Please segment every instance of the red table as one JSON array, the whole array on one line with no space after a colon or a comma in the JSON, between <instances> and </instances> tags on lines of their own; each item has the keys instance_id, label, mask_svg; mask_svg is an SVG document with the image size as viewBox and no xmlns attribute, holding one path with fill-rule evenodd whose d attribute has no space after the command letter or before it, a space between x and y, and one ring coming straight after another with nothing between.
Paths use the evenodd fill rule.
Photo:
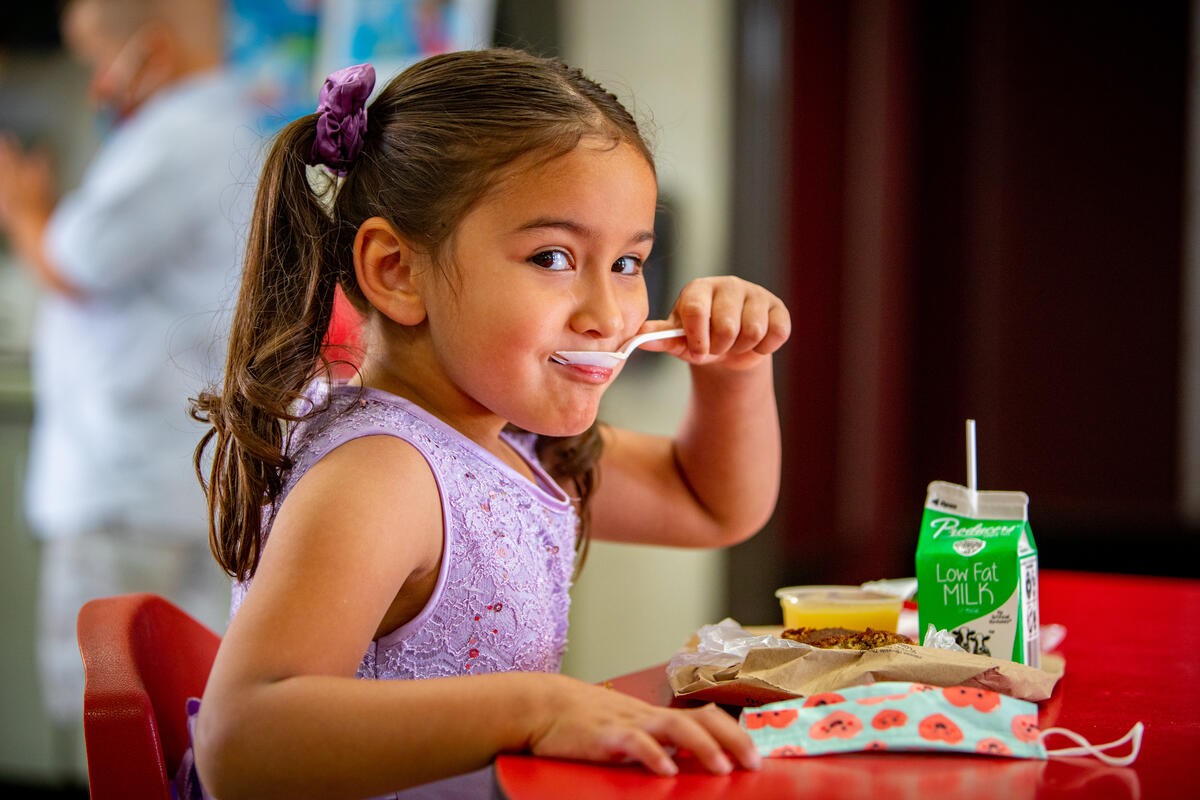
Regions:
<instances>
[{"instance_id":1,"label":"red table","mask_svg":"<svg viewBox=\"0 0 1200 800\"><path fill-rule=\"evenodd\" d=\"M1068 634L1059 651L1066 659L1066 671L1050 699L1040 704L1040 725L1070 728L1096 744L1117 740L1139 719L1146 725L1140 757L1129 767L1109 767L1092 758L1020 760L974 756L915 754L858 754L807 758L765 759L762 771L712 777L686 761L677 777L661 779L635 766L608 766L517 755L501 756L496 763L496 779L501 792L511 800L626 798L822 798L873 798L1012 800L1020 798L1127 798L1135 800L1200 796L1200 637L1200 580L1046 571L1040 575L1042 621L1065 625ZM663 664L612 680L614 688L661 705L673 703ZM1050 748L1071 746L1063 737L1051 737Z\"/></svg>"}]
</instances>

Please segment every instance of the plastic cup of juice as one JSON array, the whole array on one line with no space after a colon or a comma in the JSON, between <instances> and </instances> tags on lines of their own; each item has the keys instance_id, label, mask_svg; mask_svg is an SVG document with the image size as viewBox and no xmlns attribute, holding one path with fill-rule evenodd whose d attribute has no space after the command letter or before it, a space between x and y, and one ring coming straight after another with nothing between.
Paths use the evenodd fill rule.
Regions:
<instances>
[{"instance_id":1,"label":"plastic cup of juice","mask_svg":"<svg viewBox=\"0 0 1200 800\"><path fill-rule=\"evenodd\" d=\"M896 633L903 600L899 597L854 586L811 585L780 588L775 593L781 604L785 628L824 628L837 627L858 630L871 629Z\"/></svg>"}]
</instances>

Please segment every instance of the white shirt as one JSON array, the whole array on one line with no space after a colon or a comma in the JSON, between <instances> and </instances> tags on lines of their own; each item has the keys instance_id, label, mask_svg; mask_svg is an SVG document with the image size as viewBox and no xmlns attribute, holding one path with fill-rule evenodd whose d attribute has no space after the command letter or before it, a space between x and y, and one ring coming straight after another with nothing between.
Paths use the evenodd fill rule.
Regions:
<instances>
[{"instance_id":1,"label":"white shirt","mask_svg":"<svg viewBox=\"0 0 1200 800\"><path fill-rule=\"evenodd\" d=\"M205 429L188 416L189 399L221 377L261 147L252 107L229 76L213 73L179 83L157 94L111 134L84 175L80 187L60 202L47 227L47 247L52 262L85 296L80 301L55 294L45 296L38 311L32 344L35 409L27 499L30 520L39 535L53 537L114 526L159 531L168 536L203 538L208 530L204 499L192 466L192 453Z\"/></svg>"}]
</instances>

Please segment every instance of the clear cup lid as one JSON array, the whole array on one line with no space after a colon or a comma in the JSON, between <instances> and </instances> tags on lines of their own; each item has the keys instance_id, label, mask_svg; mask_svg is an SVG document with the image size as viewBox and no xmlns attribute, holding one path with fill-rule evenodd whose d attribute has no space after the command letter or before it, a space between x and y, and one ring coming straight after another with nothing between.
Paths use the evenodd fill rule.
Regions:
<instances>
[{"instance_id":1,"label":"clear cup lid","mask_svg":"<svg viewBox=\"0 0 1200 800\"><path fill-rule=\"evenodd\" d=\"M864 589L859 586L845 585L807 585L784 587L776 590L775 596L780 599L795 603L817 602L849 605L868 604L877 604L890 601L900 605L902 598L882 592Z\"/></svg>"}]
</instances>

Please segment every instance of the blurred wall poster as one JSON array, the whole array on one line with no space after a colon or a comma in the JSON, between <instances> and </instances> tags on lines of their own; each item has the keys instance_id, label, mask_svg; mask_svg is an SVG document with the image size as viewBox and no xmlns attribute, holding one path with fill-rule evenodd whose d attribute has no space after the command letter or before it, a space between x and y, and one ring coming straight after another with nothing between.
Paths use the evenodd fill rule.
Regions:
<instances>
[{"instance_id":1,"label":"blurred wall poster","mask_svg":"<svg viewBox=\"0 0 1200 800\"><path fill-rule=\"evenodd\" d=\"M422 58L444 52L492 46L496 0L325 0L321 5L316 81L318 89L326 74L345 66L369 61L375 67L378 88L396 74Z\"/></svg>"},{"instance_id":2,"label":"blurred wall poster","mask_svg":"<svg viewBox=\"0 0 1200 800\"><path fill-rule=\"evenodd\" d=\"M311 112L315 108L316 96L313 73L322 0L228 0L227 51L231 68L251 85L254 96L263 108L261 123L266 132L272 132L293 119Z\"/></svg>"},{"instance_id":3,"label":"blurred wall poster","mask_svg":"<svg viewBox=\"0 0 1200 800\"><path fill-rule=\"evenodd\" d=\"M447 51L492 46L496 0L227 0L229 13L227 50L232 68L249 82L264 111L261 123L268 133L315 109L317 95L326 75L341 67L370 61L377 71L377 88L397 73L423 57Z\"/></svg>"}]
</instances>

